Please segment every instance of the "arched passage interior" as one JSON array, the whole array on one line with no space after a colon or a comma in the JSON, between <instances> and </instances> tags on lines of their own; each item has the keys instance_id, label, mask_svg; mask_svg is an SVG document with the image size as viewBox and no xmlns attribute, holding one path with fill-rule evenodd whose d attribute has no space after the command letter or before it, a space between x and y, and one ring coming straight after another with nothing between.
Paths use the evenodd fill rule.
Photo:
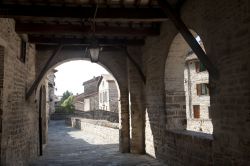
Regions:
<instances>
[{"instance_id":1,"label":"arched passage interior","mask_svg":"<svg viewBox=\"0 0 250 166\"><path fill-rule=\"evenodd\" d=\"M67 52L67 50L62 51L60 55L54 59L50 65L50 66L47 72L48 73L50 69L52 69L59 65L69 61L76 60L88 60L87 58L82 56L82 52L78 52L74 49L73 53L72 50L71 50ZM120 86L119 82L125 82L121 79L125 79L121 75L118 79L116 83L117 87L118 87L119 97L121 103L118 108L119 110L119 119L123 119L118 121L120 122L120 126L125 126L123 125L122 124L122 120L125 120L122 117L121 109L125 110L126 108L127 110L126 103L128 101L124 101L123 98L126 98L126 94L123 93L126 92L126 86L124 89L124 84L120 84L122 85ZM115 74L119 74L119 70L115 70L113 69L122 66L122 65L118 64L121 62L118 62L111 66L111 70L116 72L115 73L114 75L112 71L112 74L116 79ZM125 149L122 146L124 145L121 143L126 135L122 133L123 137L120 137L120 149L122 151L121 149ZM38 71L41 70L42 67L44 63L40 61L39 61L39 57L38 60L39 62L37 67ZM47 51L43 51L39 53L39 55L42 54L46 56L45 52L49 53ZM101 62L100 63L101 66L105 66ZM120 134L122 129L121 128L123 127L120 127ZM124 70L120 70L120 72L124 72ZM105 67L106 70L109 67ZM126 142L129 139L125 139ZM102 61L102 58L99 60ZM124 62L123 60L122 64ZM126 132L128 132L127 129ZM129 147L124 147L127 148ZM128 150L123 150L126 151ZM108 71L110 71L109 69ZM39 86L41 86L40 84Z\"/></svg>"},{"instance_id":2,"label":"arched passage interior","mask_svg":"<svg viewBox=\"0 0 250 166\"><path fill-rule=\"evenodd\" d=\"M166 115L167 129L172 130L188 130L198 132L209 133L210 135L213 131L213 127L212 122L210 118L209 111L210 104L209 87L209 75L207 71L188 45L183 38L179 32L173 40L168 53L165 66L165 79L166 111ZM200 44L204 50L204 47L202 41L198 35L193 30L192 32L194 36Z\"/></svg>"}]
</instances>

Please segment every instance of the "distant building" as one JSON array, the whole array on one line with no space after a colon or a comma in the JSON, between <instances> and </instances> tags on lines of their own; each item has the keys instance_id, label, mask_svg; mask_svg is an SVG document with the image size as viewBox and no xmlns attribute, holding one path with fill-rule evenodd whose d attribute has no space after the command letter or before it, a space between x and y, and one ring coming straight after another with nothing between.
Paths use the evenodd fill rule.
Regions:
<instances>
[{"instance_id":1,"label":"distant building","mask_svg":"<svg viewBox=\"0 0 250 166\"><path fill-rule=\"evenodd\" d=\"M75 108L76 110L85 111L96 110L99 108L98 101L98 87L101 80L101 76L97 77L95 77L87 81L83 82L84 90L84 92L80 94L75 96L74 98L74 102Z\"/></svg>"},{"instance_id":2,"label":"distant building","mask_svg":"<svg viewBox=\"0 0 250 166\"><path fill-rule=\"evenodd\" d=\"M108 111L117 112L118 112L118 89L116 83L114 79L111 75L105 74L106 75L102 75L102 77L101 81L99 85L99 91L98 89L99 95L99 109Z\"/></svg>"},{"instance_id":3,"label":"distant building","mask_svg":"<svg viewBox=\"0 0 250 166\"><path fill-rule=\"evenodd\" d=\"M48 106L49 114L51 114L55 112L55 103L57 98L55 94L55 73L58 71L54 69L52 71L47 74L47 80L46 78L48 88L47 86L47 88L48 94L47 92L48 97L47 95L48 102L47 100L48 103Z\"/></svg>"},{"instance_id":4,"label":"distant building","mask_svg":"<svg viewBox=\"0 0 250 166\"><path fill-rule=\"evenodd\" d=\"M84 92L81 94L75 96L74 101L75 109L81 111L103 110L115 112L118 112L118 91L115 80L112 76L107 74L102 75L94 78L87 81L83 83L84 88Z\"/></svg>"},{"instance_id":5,"label":"distant building","mask_svg":"<svg viewBox=\"0 0 250 166\"><path fill-rule=\"evenodd\" d=\"M184 84L186 100L187 125L187 130L197 131L207 133L212 133L213 131L213 126L209 115L210 99L208 84L209 84L209 76L208 72L205 68L200 62L196 56L191 50L187 55L186 62L184 73Z\"/></svg>"}]
</instances>

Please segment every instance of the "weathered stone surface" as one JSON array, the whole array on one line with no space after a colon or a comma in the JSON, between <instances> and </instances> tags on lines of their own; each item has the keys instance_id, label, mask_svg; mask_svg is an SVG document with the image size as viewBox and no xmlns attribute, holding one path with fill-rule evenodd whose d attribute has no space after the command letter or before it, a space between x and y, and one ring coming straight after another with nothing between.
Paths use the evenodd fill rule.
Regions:
<instances>
[{"instance_id":1,"label":"weathered stone surface","mask_svg":"<svg viewBox=\"0 0 250 166\"><path fill-rule=\"evenodd\" d=\"M209 111L214 128L212 140L203 136L185 132L187 122L186 117L186 105L183 99L185 95L183 85L183 66L179 65L175 70L175 64L184 64L182 59L172 59L175 53L185 51L177 48L183 43L179 41L172 42L178 32L171 21L162 22L160 36L147 37L145 45L140 49L141 53L134 55L146 77L146 83L144 88L140 87L140 81L130 80L130 76L135 80L139 78L133 66L127 63L127 58L122 51L101 52L100 63L112 72L118 83L120 91L119 128L119 147L122 152L130 152L130 128L129 107L139 111L141 102L135 102L142 99L145 110L145 149L146 153L166 161L170 165L250 165L250 87L250 72L249 41L250 35L249 30L250 24L249 1L207 0L187 0L180 11L180 15L187 27L195 31L202 38L207 55L213 64L218 68L221 77L217 80L210 79L210 107ZM2 119L1 148L1 165L24 165L37 155L38 143L38 115L35 101L35 93L29 101L24 101L25 89L31 85L35 77L44 65L53 50L49 49L35 49L33 45L29 45L29 54L24 65L19 59L20 38L14 31L14 20L0 19L0 45L4 47L4 60L2 72L3 78L3 88L1 94ZM80 47L67 47L55 58L50 67L52 68L66 61L78 59L89 59L81 55L84 50ZM133 130L143 132L137 129L141 127L144 114L134 111ZM136 104L129 106L129 92L133 89L132 101ZM173 43L177 49L172 50L171 46ZM127 87L130 81L132 87ZM134 137L139 133L133 132ZM37 50L36 58L34 55Z\"/></svg>"},{"instance_id":2,"label":"weathered stone surface","mask_svg":"<svg viewBox=\"0 0 250 166\"><path fill-rule=\"evenodd\" d=\"M123 154L118 151L118 139L111 140L104 138L90 130L77 130L70 127L66 127L63 121L51 121L49 131L49 142L47 147L46 147L44 156L40 157L37 161L30 163L30 166L38 166L59 165L63 166L69 165L80 166L84 165L93 166L103 166L107 165L112 166L125 165L132 166L141 166L146 165L151 166L163 166L164 164L148 156L144 155ZM117 139L118 137L119 135L117 130L116 135ZM94 126L86 126L90 129Z\"/></svg>"},{"instance_id":3,"label":"weathered stone surface","mask_svg":"<svg viewBox=\"0 0 250 166\"><path fill-rule=\"evenodd\" d=\"M26 165L28 161L36 157L37 153L38 139L37 129L38 125L38 115L33 94L31 101L25 101L25 94L26 90L32 83L35 77L35 46L28 43L26 48L27 52L25 62L24 64L20 59L20 49L21 39L15 32L15 22L11 19L4 19L0 18L0 47L4 47L4 55L1 55L1 69L3 84L1 84L1 116L2 114L1 123L1 165L19 166Z\"/></svg>"},{"instance_id":4,"label":"weathered stone surface","mask_svg":"<svg viewBox=\"0 0 250 166\"><path fill-rule=\"evenodd\" d=\"M215 139L209 144L204 143L198 135L193 141L189 140L189 136L180 134L170 134L166 128L176 130L173 124L178 123L177 128L181 128L182 121L187 116L176 116L178 110L174 110L168 115L169 108L164 106L166 102L173 102L171 90L177 87L183 94L183 81L178 80L183 78L183 69L180 69L182 76L171 70L167 70L168 76L164 70L180 62L174 62L168 63L171 44L178 31L174 27L171 21L161 24L161 36L147 38L146 44L143 48L143 68L145 69L147 78L146 91L146 104L147 108L146 129L146 152L151 155L164 159L170 165L249 165L250 161L249 151L250 147L246 144L245 148L242 149L239 142L244 142L245 138L250 140L249 129L249 121L247 121L247 116L249 118L249 99L249 78L250 72L249 68L244 68L245 65L250 63L249 58L249 44L247 41L249 37L249 33L245 31L245 35L237 35L249 26L249 14L244 8L250 4L246 1L208 1L190 0L186 2L181 10L181 17L188 28L193 29L202 39L207 54L212 62L218 69L220 73L220 79L214 81L210 78L209 82L211 87L210 91L211 93L210 113L214 130L213 135ZM184 44L176 42L176 47L183 48L178 44ZM169 78L169 81L164 83L164 78ZM180 104L184 109L185 102ZM182 52L182 49L176 49L177 51ZM173 146L167 144L169 141ZM167 86L168 91L164 91ZM173 79L172 75L177 77ZM165 120L160 117L166 117ZM184 125L183 129L187 128ZM185 152L185 150L191 149Z\"/></svg>"}]
</instances>

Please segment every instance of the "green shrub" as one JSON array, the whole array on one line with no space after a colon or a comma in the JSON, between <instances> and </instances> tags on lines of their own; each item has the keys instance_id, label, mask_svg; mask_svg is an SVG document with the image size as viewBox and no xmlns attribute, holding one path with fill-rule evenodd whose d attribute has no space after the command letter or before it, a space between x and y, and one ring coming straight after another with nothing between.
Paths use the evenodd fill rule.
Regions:
<instances>
[{"instance_id":1,"label":"green shrub","mask_svg":"<svg viewBox=\"0 0 250 166\"><path fill-rule=\"evenodd\" d=\"M68 91L68 90L65 92L64 92L60 101L60 105L62 105L65 100L69 98L68 97L73 95L73 93Z\"/></svg>"},{"instance_id":2,"label":"green shrub","mask_svg":"<svg viewBox=\"0 0 250 166\"><path fill-rule=\"evenodd\" d=\"M75 109L75 108L73 104L73 95L70 96L66 99L65 99L61 105L67 112L69 112L73 113Z\"/></svg>"}]
</instances>

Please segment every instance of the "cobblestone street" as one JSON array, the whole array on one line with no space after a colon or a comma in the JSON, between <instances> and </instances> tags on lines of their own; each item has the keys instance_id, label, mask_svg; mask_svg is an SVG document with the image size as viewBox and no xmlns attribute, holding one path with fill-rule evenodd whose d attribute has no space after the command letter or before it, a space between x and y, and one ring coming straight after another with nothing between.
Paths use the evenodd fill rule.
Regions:
<instances>
[{"instance_id":1,"label":"cobblestone street","mask_svg":"<svg viewBox=\"0 0 250 166\"><path fill-rule=\"evenodd\" d=\"M29 165L34 166L81 166L79 165L88 166L120 166L124 165L149 166L160 166L164 165L164 164L146 155L123 154L118 152L118 142L111 144L105 144L105 140L98 138L94 135L89 134L79 130L66 126L63 121L50 121L49 132L49 139L48 144L44 151L44 155L34 162Z\"/></svg>"}]
</instances>

